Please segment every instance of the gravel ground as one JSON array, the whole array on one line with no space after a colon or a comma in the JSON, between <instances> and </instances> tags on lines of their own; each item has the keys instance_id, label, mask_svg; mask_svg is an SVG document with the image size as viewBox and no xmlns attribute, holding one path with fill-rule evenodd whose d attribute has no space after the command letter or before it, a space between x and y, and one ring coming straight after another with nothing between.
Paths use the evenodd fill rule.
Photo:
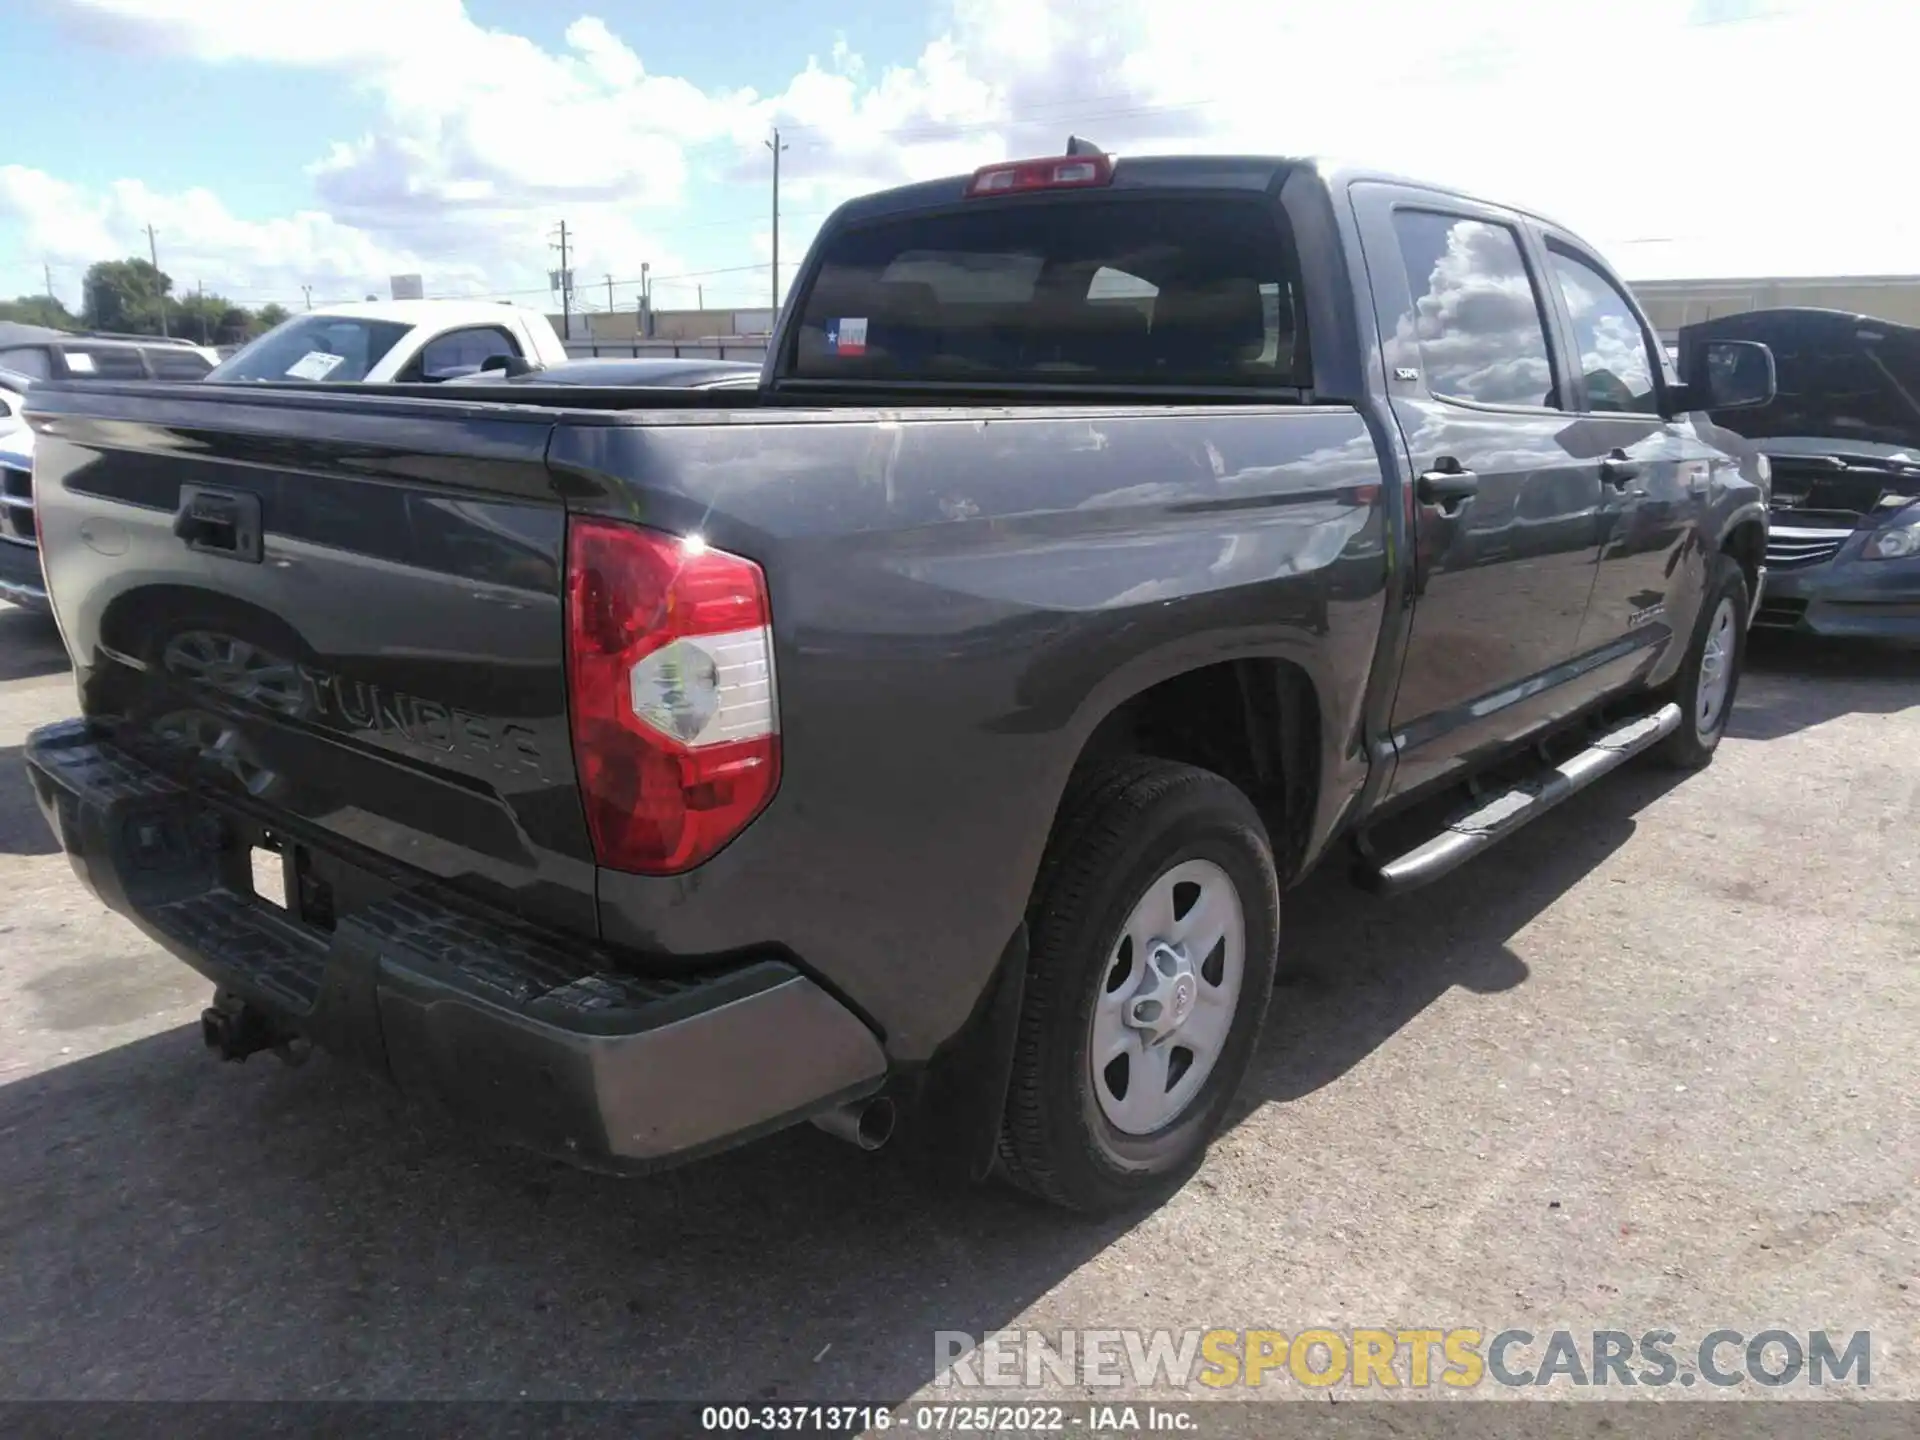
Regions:
<instances>
[{"instance_id":1,"label":"gravel ground","mask_svg":"<svg viewBox=\"0 0 1920 1440\"><path fill-rule=\"evenodd\" d=\"M896 1159L864 1156L809 1128L646 1182L592 1178L443 1130L374 1083L336 1064L217 1066L201 1051L194 1023L206 986L82 892L35 812L18 763L25 732L74 708L72 682L49 630L0 606L0 1330L0 1398L661 1397L897 1402L933 1392L933 1331L1081 1326L1671 1329L1688 1341L1716 1328L1873 1331L1873 1396L1920 1398L1920 1123L1914 1082L1920 999L1920 669L1914 658L1764 646L1716 765L1691 778L1632 765L1437 887L1399 902L1373 902L1326 873L1289 900L1283 940L1309 969L1281 992L1239 1116L1195 1182L1159 1212L1129 1223L1085 1224L999 1193L934 1190Z\"/></svg>"}]
</instances>

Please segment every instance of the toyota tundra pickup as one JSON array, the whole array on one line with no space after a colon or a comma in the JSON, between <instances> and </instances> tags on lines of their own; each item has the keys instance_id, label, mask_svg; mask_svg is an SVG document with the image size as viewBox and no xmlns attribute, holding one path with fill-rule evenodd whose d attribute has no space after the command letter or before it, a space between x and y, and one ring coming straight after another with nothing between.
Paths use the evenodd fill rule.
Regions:
<instances>
[{"instance_id":1,"label":"toyota tundra pickup","mask_svg":"<svg viewBox=\"0 0 1920 1440\"><path fill-rule=\"evenodd\" d=\"M1280 894L1333 852L1386 894L1433 880L1643 750L1698 767L1725 734L1767 541L1758 461L1699 416L1770 399L1765 347L1715 340L1677 374L1623 284L1576 234L1532 214L1427 186L1302 160L1110 157L1079 144L1066 154L875 194L840 207L806 258L755 390L297 384L35 386L38 524L52 605L76 670L81 717L32 735L26 759L39 803L85 884L216 986L203 1032L222 1056L322 1047L498 1135L595 1168L638 1172L808 1120L871 1148L900 1120L969 1172L1094 1212L1151 1202L1198 1165L1250 1060L1281 955Z\"/></svg>"}]
</instances>

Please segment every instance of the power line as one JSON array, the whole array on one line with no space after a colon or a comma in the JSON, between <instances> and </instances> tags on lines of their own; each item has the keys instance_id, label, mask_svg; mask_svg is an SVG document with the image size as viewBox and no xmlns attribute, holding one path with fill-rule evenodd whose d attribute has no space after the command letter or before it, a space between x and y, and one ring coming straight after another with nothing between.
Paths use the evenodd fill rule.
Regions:
<instances>
[{"instance_id":1,"label":"power line","mask_svg":"<svg viewBox=\"0 0 1920 1440\"><path fill-rule=\"evenodd\" d=\"M770 271L771 281L771 306L776 315L779 308L779 243L780 217L779 194L781 153L789 147L782 142L780 130L775 126L769 141L763 142L772 153L771 257Z\"/></svg>"},{"instance_id":2,"label":"power line","mask_svg":"<svg viewBox=\"0 0 1920 1440\"><path fill-rule=\"evenodd\" d=\"M166 286L161 279L157 257L157 243L154 226L150 223L146 227L146 234L149 241L151 262L155 273L159 296L159 318L162 338L169 338Z\"/></svg>"},{"instance_id":3,"label":"power line","mask_svg":"<svg viewBox=\"0 0 1920 1440\"><path fill-rule=\"evenodd\" d=\"M572 274L569 264L569 238L567 225L564 219L559 223L557 248L559 252L560 266L558 273L558 287L561 295L563 322L563 338L571 338L571 323Z\"/></svg>"}]
</instances>

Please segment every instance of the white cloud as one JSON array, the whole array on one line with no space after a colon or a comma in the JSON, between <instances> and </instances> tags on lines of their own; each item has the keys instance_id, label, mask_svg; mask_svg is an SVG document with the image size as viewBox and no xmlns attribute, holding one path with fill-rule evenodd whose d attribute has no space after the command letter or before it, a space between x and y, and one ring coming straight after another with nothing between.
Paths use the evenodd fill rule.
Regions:
<instances>
[{"instance_id":1,"label":"white cloud","mask_svg":"<svg viewBox=\"0 0 1920 1440\"><path fill-rule=\"evenodd\" d=\"M628 278L648 259L656 275L764 260L764 207L768 126L784 131L782 258L794 261L829 206L867 188L964 170L1007 155L1051 153L1075 130L1118 150L1338 153L1552 212L1587 235L1631 275L1919 270L1920 192L1887 182L1878 136L1904 132L1902 86L1872 68L1920 35L1920 18L1860 0L1623 0L1602 10L1510 0L1352 0L1343 6L1214 0L934 0L940 33L910 64L882 67L836 43L821 57L796 57L793 77L778 94L713 90L649 71L638 43L589 13L572 20L556 48L474 22L459 0L331 0L321 26L304 0L63 0L80 34L97 42L181 54L215 67L240 64L320 71L369 98L380 118L370 134L341 137L311 162L312 210L268 221L235 217L207 192L155 196L135 179L90 192L18 166L0 170L0 208L30 232L29 253L84 260L133 252L146 222L167 230L167 265L178 275L192 266L243 294L310 283L354 293L396 271L422 269L437 290L513 290L542 283L548 226L564 212L581 236L577 273ZM688 186L697 175L722 182L726 214L688 213Z\"/></svg>"},{"instance_id":2,"label":"white cloud","mask_svg":"<svg viewBox=\"0 0 1920 1440\"><path fill-rule=\"evenodd\" d=\"M202 188L176 194L157 194L139 181L124 180L98 191L86 191L29 167L0 165L0 215L16 216L23 229L22 251L70 267L146 251L145 225L166 235L164 266L183 290L197 278L233 292L237 276L242 299L251 288L283 295L299 293L300 276L350 292L370 277L418 270L421 261L409 251L386 245L318 210L258 221L236 218L213 193ZM481 267L470 263L457 273L476 284L485 278Z\"/></svg>"}]
</instances>

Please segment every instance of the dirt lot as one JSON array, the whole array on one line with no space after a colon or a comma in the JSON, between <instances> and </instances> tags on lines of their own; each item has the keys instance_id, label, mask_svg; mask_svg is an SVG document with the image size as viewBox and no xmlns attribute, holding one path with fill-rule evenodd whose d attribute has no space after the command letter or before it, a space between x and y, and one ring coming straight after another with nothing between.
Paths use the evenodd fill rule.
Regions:
<instances>
[{"instance_id":1,"label":"dirt lot","mask_svg":"<svg viewBox=\"0 0 1920 1440\"><path fill-rule=\"evenodd\" d=\"M206 987L82 893L34 810L18 764L26 731L72 710L73 684L48 630L0 606L0 1334L0 1397L657 1397L903 1401L933 1380L933 1331L1066 1326L1531 1328L1872 1330L1873 1396L1920 1398L1920 1086L1920 663L1772 645L1757 656L1719 762L1694 778L1631 766L1441 886L1397 903L1372 902L1325 874L1290 901L1282 942L1312 961L1309 976L1282 991L1239 1118L1196 1181L1162 1211L1128 1225L1075 1223L998 1192L934 1193L884 1154L869 1158L809 1129L644 1183L592 1178L442 1131L377 1085L333 1064L217 1066L193 1027Z\"/></svg>"}]
</instances>

